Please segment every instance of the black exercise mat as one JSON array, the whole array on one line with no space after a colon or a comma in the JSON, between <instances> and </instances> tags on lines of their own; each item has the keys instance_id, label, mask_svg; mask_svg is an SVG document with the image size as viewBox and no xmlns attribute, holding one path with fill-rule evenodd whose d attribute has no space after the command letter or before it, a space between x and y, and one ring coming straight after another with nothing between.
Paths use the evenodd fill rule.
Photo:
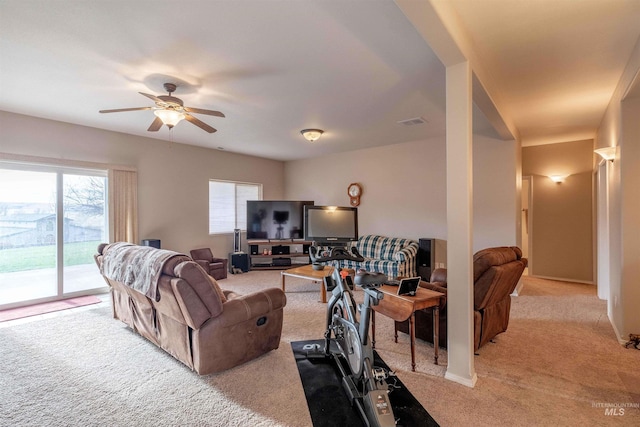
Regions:
<instances>
[{"instance_id":1,"label":"black exercise mat","mask_svg":"<svg viewBox=\"0 0 640 427\"><path fill-rule=\"evenodd\" d=\"M324 340L311 340L290 342L295 357L314 427L359 426L364 424L356 408L352 406L342 385L340 371L331 359L307 359L307 351L302 348L308 344L318 344L324 347ZM399 427L424 426L440 426L436 422L415 398L398 378L388 378L387 382L396 386L390 394L390 400ZM374 365L390 369L374 350ZM335 344L332 340L332 349Z\"/></svg>"}]
</instances>

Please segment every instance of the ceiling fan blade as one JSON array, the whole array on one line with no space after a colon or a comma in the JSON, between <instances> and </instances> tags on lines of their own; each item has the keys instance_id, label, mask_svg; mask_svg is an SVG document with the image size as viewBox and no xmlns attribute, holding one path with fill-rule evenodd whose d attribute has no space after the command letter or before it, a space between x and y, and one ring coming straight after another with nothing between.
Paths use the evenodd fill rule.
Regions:
<instances>
[{"instance_id":1,"label":"ceiling fan blade","mask_svg":"<svg viewBox=\"0 0 640 427\"><path fill-rule=\"evenodd\" d=\"M156 96L151 94L148 94L140 92L138 93L140 94L147 97L151 99L155 102L164 102L164 101Z\"/></svg>"},{"instance_id":2,"label":"ceiling fan blade","mask_svg":"<svg viewBox=\"0 0 640 427\"><path fill-rule=\"evenodd\" d=\"M190 107L184 107L184 110L188 112L194 113L203 114L220 117L224 118L225 116L222 112L210 110L196 108Z\"/></svg>"},{"instance_id":3,"label":"ceiling fan blade","mask_svg":"<svg viewBox=\"0 0 640 427\"><path fill-rule=\"evenodd\" d=\"M156 117L148 129L148 131L152 132L156 132L157 131L162 127L163 123L163 121L159 118L161 117Z\"/></svg>"},{"instance_id":4,"label":"ceiling fan blade","mask_svg":"<svg viewBox=\"0 0 640 427\"><path fill-rule=\"evenodd\" d=\"M195 125L208 132L209 133L213 133L217 131L216 129L201 121L195 117L188 114L185 114L185 119Z\"/></svg>"},{"instance_id":5,"label":"ceiling fan blade","mask_svg":"<svg viewBox=\"0 0 640 427\"><path fill-rule=\"evenodd\" d=\"M151 109L153 107L138 107L134 108L128 108L118 109L102 110L98 111L101 113L105 113L122 112L130 111L147 110Z\"/></svg>"}]
</instances>

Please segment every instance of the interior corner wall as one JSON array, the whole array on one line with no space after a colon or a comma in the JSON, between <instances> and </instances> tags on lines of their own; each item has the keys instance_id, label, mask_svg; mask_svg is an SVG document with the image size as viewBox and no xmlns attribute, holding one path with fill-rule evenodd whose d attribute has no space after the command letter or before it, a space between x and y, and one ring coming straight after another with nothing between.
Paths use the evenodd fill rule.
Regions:
<instances>
[{"instance_id":1,"label":"interior corner wall","mask_svg":"<svg viewBox=\"0 0 640 427\"><path fill-rule=\"evenodd\" d=\"M618 330L624 339L631 333L640 334L640 287L639 283L640 275L640 222L640 143L640 97L630 99L625 99L622 103L622 130L620 142L620 172L621 176L620 221L622 233L621 240L621 257L620 298L614 301L614 306L618 304L621 306L622 320L621 326Z\"/></svg>"},{"instance_id":2,"label":"interior corner wall","mask_svg":"<svg viewBox=\"0 0 640 427\"><path fill-rule=\"evenodd\" d=\"M531 248L529 274L534 276L589 283L593 283L593 233L592 190L593 140L585 140L563 143L522 148L522 174L532 176L532 199L530 209L532 224L530 232ZM564 183L555 183L548 178L549 175L568 175Z\"/></svg>"},{"instance_id":3,"label":"interior corner wall","mask_svg":"<svg viewBox=\"0 0 640 427\"><path fill-rule=\"evenodd\" d=\"M131 166L138 170L139 235L140 239L159 238L163 248L185 253L198 247L210 247L217 256L226 257L233 249L233 233L221 235L210 236L208 232L208 180L213 179L230 180L263 184L264 199L279 199L283 197L284 179L284 163L282 162L149 138L119 133L0 111L0 126L2 130L0 152L12 154Z\"/></svg>"},{"instance_id":4,"label":"interior corner wall","mask_svg":"<svg viewBox=\"0 0 640 427\"><path fill-rule=\"evenodd\" d=\"M610 294L608 299L610 320L620 342L626 341L629 333L637 333L640 326L640 298L638 286L638 276L634 277L629 273L634 270L625 270L627 264L630 259L632 267L640 257L636 244L630 241L637 241L640 234L640 224L637 219L626 214L623 223L623 212L638 199L638 181L640 177L640 161L637 150L640 133L636 130L640 112L636 103L631 99L623 100L632 84L640 82L640 38L636 44L615 90L597 133L597 148L619 146L619 154L612 165L612 172L609 176L608 189L610 200L609 224Z\"/></svg>"},{"instance_id":5,"label":"interior corner wall","mask_svg":"<svg viewBox=\"0 0 640 427\"><path fill-rule=\"evenodd\" d=\"M290 161L285 164L286 199L306 198L320 205L348 206L347 185L352 182L359 182L363 187L363 193L358 211L359 221L359 234L380 234L394 237L447 239L446 208L446 143L444 137L359 150L345 154L329 155L312 159ZM479 250L485 247L515 244L516 165L515 142L505 141L474 135L474 249Z\"/></svg>"},{"instance_id":6,"label":"interior corner wall","mask_svg":"<svg viewBox=\"0 0 640 427\"><path fill-rule=\"evenodd\" d=\"M516 223L520 217L519 208L519 194L517 186L518 154L516 141L505 141L482 136L474 135L473 144L473 252L486 248L500 246L513 246L517 245Z\"/></svg>"}]
</instances>

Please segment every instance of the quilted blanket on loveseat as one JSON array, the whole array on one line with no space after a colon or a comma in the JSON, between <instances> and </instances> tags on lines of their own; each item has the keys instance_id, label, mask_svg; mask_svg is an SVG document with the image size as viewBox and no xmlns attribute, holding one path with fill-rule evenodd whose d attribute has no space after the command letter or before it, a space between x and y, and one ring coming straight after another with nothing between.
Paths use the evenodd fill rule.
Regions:
<instances>
[{"instance_id":1,"label":"quilted blanket on loveseat","mask_svg":"<svg viewBox=\"0 0 640 427\"><path fill-rule=\"evenodd\" d=\"M365 262L341 261L332 261L327 264L336 267L358 269L363 269L374 272L381 272L390 277L394 278L400 276L409 277L416 276L417 268L417 262L418 242L410 239L388 237L377 235L366 235L358 238L358 241L354 245L365 259Z\"/></svg>"}]
</instances>

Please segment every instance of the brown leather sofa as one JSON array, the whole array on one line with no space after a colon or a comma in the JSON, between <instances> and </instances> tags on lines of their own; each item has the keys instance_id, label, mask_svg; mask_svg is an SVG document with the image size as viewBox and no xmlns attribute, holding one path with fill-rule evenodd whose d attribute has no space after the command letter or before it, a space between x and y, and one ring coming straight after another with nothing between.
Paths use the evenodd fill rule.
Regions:
<instances>
[{"instance_id":1,"label":"brown leather sofa","mask_svg":"<svg viewBox=\"0 0 640 427\"><path fill-rule=\"evenodd\" d=\"M118 319L201 375L222 371L244 363L279 347L286 296L280 288L270 288L247 295L240 295L219 288L217 282L189 257L177 253L163 263L157 283L157 295L152 298L122 282L105 276L105 256L115 256L108 251L120 251L116 244L100 244L95 259L103 276L110 287L113 317ZM155 251L159 249L147 248Z\"/></svg>"},{"instance_id":2,"label":"brown leather sofa","mask_svg":"<svg viewBox=\"0 0 640 427\"><path fill-rule=\"evenodd\" d=\"M522 258L522 251L517 247L498 247L480 250L473 256L474 284L474 352L497 335L507 330L509 319L511 299L510 295L514 290L528 262L526 258ZM433 318L431 309L416 312L415 323L415 337L433 343ZM433 273L429 282L421 282L420 286L447 294L446 269L436 269ZM440 305L439 328L439 346L447 348L447 315L446 298ZM397 329L408 334L408 322L397 322Z\"/></svg>"},{"instance_id":3,"label":"brown leather sofa","mask_svg":"<svg viewBox=\"0 0 640 427\"><path fill-rule=\"evenodd\" d=\"M220 258L214 257L210 249L208 248L190 250L191 258L196 262L211 276L218 280L227 279L227 270L228 260L224 258Z\"/></svg>"}]
</instances>

